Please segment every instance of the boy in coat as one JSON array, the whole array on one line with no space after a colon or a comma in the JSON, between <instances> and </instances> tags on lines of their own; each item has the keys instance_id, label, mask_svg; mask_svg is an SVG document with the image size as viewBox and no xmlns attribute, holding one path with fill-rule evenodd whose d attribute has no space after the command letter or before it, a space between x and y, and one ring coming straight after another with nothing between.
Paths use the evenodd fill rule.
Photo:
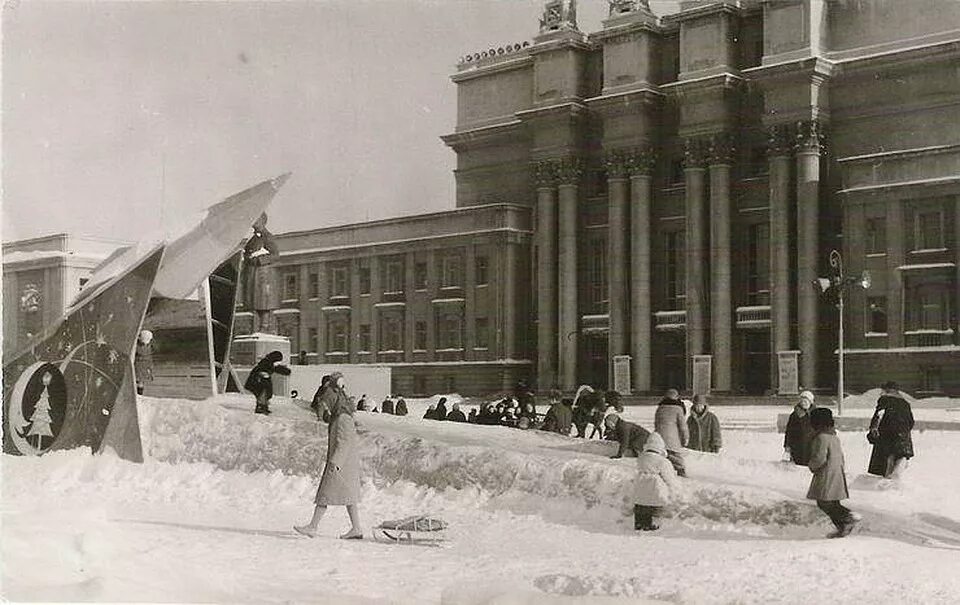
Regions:
<instances>
[{"instance_id":1,"label":"boy in coat","mask_svg":"<svg viewBox=\"0 0 960 605\"><path fill-rule=\"evenodd\" d=\"M663 438L655 432L650 434L637 461L636 496L636 503L634 507L634 524L636 530L651 531L659 529L657 519L662 513L663 507L669 503L669 495L679 487L676 470L667 457L667 451Z\"/></svg>"},{"instance_id":2,"label":"boy in coat","mask_svg":"<svg viewBox=\"0 0 960 605\"><path fill-rule=\"evenodd\" d=\"M682 477L686 476L685 465L682 450L686 445L689 437L686 419L686 410L677 390L673 389L668 389L664 397L659 403L655 416L655 432L659 433L666 445L667 457L673 465L678 475Z\"/></svg>"},{"instance_id":3,"label":"boy in coat","mask_svg":"<svg viewBox=\"0 0 960 605\"><path fill-rule=\"evenodd\" d=\"M606 434L614 435L612 439L619 442L618 453L610 458L637 457L642 453L650 433L639 425L623 420L616 412L607 414L603 421Z\"/></svg>"},{"instance_id":4,"label":"boy in coat","mask_svg":"<svg viewBox=\"0 0 960 605\"><path fill-rule=\"evenodd\" d=\"M689 436L687 445L689 449L707 452L718 453L722 444L720 425L717 416L709 411L705 397L699 394L694 396L693 401L692 411L687 420Z\"/></svg>"},{"instance_id":5,"label":"boy in coat","mask_svg":"<svg viewBox=\"0 0 960 605\"><path fill-rule=\"evenodd\" d=\"M815 434L811 443L810 456L808 466L813 475L807 495L808 499L816 500L819 508L828 515L837 530L827 536L833 538L844 537L850 534L860 520L860 516L852 512L841 504L840 500L848 499L849 495L845 476L844 459L840 441L836 433L832 411L828 408L816 408L809 415Z\"/></svg>"},{"instance_id":6,"label":"boy in coat","mask_svg":"<svg viewBox=\"0 0 960 605\"><path fill-rule=\"evenodd\" d=\"M272 374L277 373L283 375L290 375L291 371L288 367L280 364L283 358L283 353L275 350L264 356L252 369L243 387L256 396L256 404L255 413L264 414L270 414L269 402L273 394Z\"/></svg>"},{"instance_id":7,"label":"boy in coat","mask_svg":"<svg viewBox=\"0 0 960 605\"><path fill-rule=\"evenodd\" d=\"M814 407L814 396L812 392L806 390L800 393L800 398L788 420L785 432L784 443L784 453L797 465L803 466L808 464L810 453L810 444L814 434L810 419L810 414Z\"/></svg>"}]
</instances>

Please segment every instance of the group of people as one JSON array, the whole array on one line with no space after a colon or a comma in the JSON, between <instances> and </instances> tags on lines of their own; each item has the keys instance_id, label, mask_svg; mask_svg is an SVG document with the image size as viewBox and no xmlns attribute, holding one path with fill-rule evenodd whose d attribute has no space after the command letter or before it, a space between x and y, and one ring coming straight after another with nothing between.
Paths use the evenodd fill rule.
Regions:
<instances>
[{"instance_id":1,"label":"group of people","mask_svg":"<svg viewBox=\"0 0 960 605\"><path fill-rule=\"evenodd\" d=\"M380 408L375 407L369 400L366 394L362 394L357 403L357 411L365 411L375 413L382 413L390 415L406 416L408 412L407 404L403 397L399 395L393 395L386 397L380 405Z\"/></svg>"},{"instance_id":2,"label":"group of people","mask_svg":"<svg viewBox=\"0 0 960 605\"><path fill-rule=\"evenodd\" d=\"M431 420L458 422L467 422L468 420L461 410L459 402L453 402L450 410L447 409L447 397L440 397L437 403L430 403L422 419Z\"/></svg>"}]
</instances>

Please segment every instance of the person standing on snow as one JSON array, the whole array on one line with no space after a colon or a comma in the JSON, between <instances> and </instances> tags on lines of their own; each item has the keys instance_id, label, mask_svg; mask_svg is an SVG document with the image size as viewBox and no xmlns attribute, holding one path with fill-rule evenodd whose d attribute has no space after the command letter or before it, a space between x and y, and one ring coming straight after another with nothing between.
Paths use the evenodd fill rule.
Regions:
<instances>
[{"instance_id":1,"label":"person standing on snow","mask_svg":"<svg viewBox=\"0 0 960 605\"><path fill-rule=\"evenodd\" d=\"M716 415L709 411L705 396L699 394L694 396L692 410L687 420L689 439L687 445L689 449L706 452L719 453L722 443L720 424Z\"/></svg>"},{"instance_id":2,"label":"person standing on snow","mask_svg":"<svg viewBox=\"0 0 960 605\"><path fill-rule=\"evenodd\" d=\"M883 392L877 403L876 409L871 421L867 439L873 446L868 468L868 473L894 479L899 478L907 460L913 457L914 453L911 432L914 426L914 419L910 405L902 395L896 383L891 381L882 386Z\"/></svg>"},{"instance_id":3,"label":"person standing on snow","mask_svg":"<svg viewBox=\"0 0 960 605\"><path fill-rule=\"evenodd\" d=\"M328 443L326 462L314 502L315 506L312 518L307 525L293 527L296 532L309 537L315 537L318 525L329 505L345 505L352 525L350 530L340 536L341 539L363 539L358 503L360 499L360 467L359 444L354 416L355 408L345 393L343 375L339 372L333 372L329 387L322 393L320 405L329 412Z\"/></svg>"},{"instance_id":4,"label":"person standing on snow","mask_svg":"<svg viewBox=\"0 0 960 605\"><path fill-rule=\"evenodd\" d=\"M637 476L635 485L634 530L653 531L660 529L656 518L662 515L663 507L669 504L669 496L679 488L675 466L668 460L666 446L663 438L655 431L649 435L637 462Z\"/></svg>"},{"instance_id":5,"label":"person standing on snow","mask_svg":"<svg viewBox=\"0 0 960 605\"><path fill-rule=\"evenodd\" d=\"M253 368L244 384L244 388L254 394L256 398L256 404L255 413L262 414L270 414L269 403L273 395L273 389L272 374L277 373L283 375L290 375L290 369L280 363L283 359L283 353L275 350L264 356Z\"/></svg>"},{"instance_id":6,"label":"person standing on snow","mask_svg":"<svg viewBox=\"0 0 960 605\"><path fill-rule=\"evenodd\" d=\"M806 389L800 393L800 398L789 418L786 427L784 441L784 452L794 464L803 466L808 464L810 453L810 444L814 434L814 430L811 425L810 415L815 407L814 402L814 394Z\"/></svg>"},{"instance_id":7,"label":"person standing on snow","mask_svg":"<svg viewBox=\"0 0 960 605\"><path fill-rule=\"evenodd\" d=\"M831 538L844 537L850 534L860 520L860 516L852 512L839 502L849 497L844 466L844 459L840 441L836 433L832 411L828 408L816 408L810 412L810 420L815 432L810 448L810 456L808 466L813 475L807 495L808 499L816 500L819 508L827 514L837 530L827 536Z\"/></svg>"},{"instance_id":8,"label":"person standing on snow","mask_svg":"<svg viewBox=\"0 0 960 605\"><path fill-rule=\"evenodd\" d=\"M149 330L142 330L139 335L136 344L134 364L136 391L139 396L144 393L145 384L153 381L154 377L153 370L153 347L152 343L153 337L153 333Z\"/></svg>"},{"instance_id":9,"label":"person standing on snow","mask_svg":"<svg viewBox=\"0 0 960 605\"><path fill-rule=\"evenodd\" d=\"M668 389L664 397L659 403L655 415L654 427L665 443L668 458L673 465L678 476L685 477L686 473L682 449L684 448L689 438L686 420L686 409L679 397L679 392L675 389Z\"/></svg>"},{"instance_id":10,"label":"person standing on snow","mask_svg":"<svg viewBox=\"0 0 960 605\"><path fill-rule=\"evenodd\" d=\"M398 399L394 411L395 415L401 416L405 416L408 414L408 410L407 405L402 395L398 395Z\"/></svg>"},{"instance_id":11,"label":"person standing on snow","mask_svg":"<svg viewBox=\"0 0 960 605\"><path fill-rule=\"evenodd\" d=\"M447 399L445 397L441 397L436 405L436 420L442 421L447 419L447 410L446 403Z\"/></svg>"}]
</instances>

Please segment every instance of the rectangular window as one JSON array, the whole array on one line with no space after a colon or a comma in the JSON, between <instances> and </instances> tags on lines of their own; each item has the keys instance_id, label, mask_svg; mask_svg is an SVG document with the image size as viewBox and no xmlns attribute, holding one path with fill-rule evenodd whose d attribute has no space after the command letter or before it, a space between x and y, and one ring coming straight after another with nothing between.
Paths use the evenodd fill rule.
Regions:
<instances>
[{"instance_id":1,"label":"rectangular window","mask_svg":"<svg viewBox=\"0 0 960 605\"><path fill-rule=\"evenodd\" d=\"M347 297L350 295L349 272L348 268L344 266L340 266L331 268L331 297Z\"/></svg>"},{"instance_id":2,"label":"rectangular window","mask_svg":"<svg viewBox=\"0 0 960 605\"><path fill-rule=\"evenodd\" d=\"M886 297L867 297L867 332L875 334L887 334L887 322Z\"/></svg>"},{"instance_id":3,"label":"rectangular window","mask_svg":"<svg viewBox=\"0 0 960 605\"><path fill-rule=\"evenodd\" d=\"M414 348L417 350L427 350L427 321L415 321Z\"/></svg>"},{"instance_id":4,"label":"rectangular window","mask_svg":"<svg viewBox=\"0 0 960 605\"><path fill-rule=\"evenodd\" d=\"M403 351L402 337L403 333L403 321L401 316L392 315L385 315L380 318L380 336L379 349L381 352L388 351Z\"/></svg>"},{"instance_id":5,"label":"rectangular window","mask_svg":"<svg viewBox=\"0 0 960 605\"><path fill-rule=\"evenodd\" d=\"M288 301L299 300L298 277L296 273L284 273L283 300Z\"/></svg>"},{"instance_id":6,"label":"rectangular window","mask_svg":"<svg viewBox=\"0 0 960 605\"><path fill-rule=\"evenodd\" d=\"M915 330L944 331L950 328L951 308L951 290L952 282L931 282L916 284L909 288L907 316L908 316L908 330Z\"/></svg>"},{"instance_id":7,"label":"rectangular window","mask_svg":"<svg viewBox=\"0 0 960 605\"><path fill-rule=\"evenodd\" d=\"M668 310L680 310L685 309L685 235L682 230L664 233L665 284L666 288L665 294Z\"/></svg>"},{"instance_id":8,"label":"rectangular window","mask_svg":"<svg viewBox=\"0 0 960 605\"><path fill-rule=\"evenodd\" d=\"M310 273L309 278L308 287L309 285L308 295L310 299L315 299L319 298L319 273Z\"/></svg>"},{"instance_id":9,"label":"rectangular window","mask_svg":"<svg viewBox=\"0 0 960 605\"><path fill-rule=\"evenodd\" d=\"M769 278L769 226L766 222L748 225L748 254L747 299L749 305L770 305Z\"/></svg>"},{"instance_id":10,"label":"rectangular window","mask_svg":"<svg viewBox=\"0 0 960 605\"><path fill-rule=\"evenodd\" d=\"M489 283L488 264L488 258L485 256L477 256L475 260L475 282L477 286L487 285Z\"/></svg>"},{"instance_id":11,"label":"rectangular window","mask_svg":"<svg viewBox=\"0 0 960 605\"><path fill-rule=\"evenodd\" d=\"M383 260L381 266L381 274L383 289L383 293L390 294L396 294L404 292L404 263L402 258L393 258Z\"/></svg>"},{"instance_id":12,"label":"rectangular window","mask_svg":"<svg viewBox=\"0 0 960 605\"><path fill-rule=\"evenodd\" d=\"M369 267L361 267L359 270L359 295L368 295L371 291L371 273Z\"/></svg>"},{"instance_id":13,"label":"rectangular window","mask_svg":"<svg viewBox=\"0 0 960 605\"><path fill-rule=\"evenodd\" d=\"M308 353L316 353L318 350L318 328L308 328L308 334L307 338L306 349Z\"/></svg>"},{"instance_id":14,"label":"rectangular window","mask_svg":"<svg viewBox=\"0 0 960 605\"><path fill-rule=\"evenodd\" d=\"M414 286L416 290L426 290L427 288L428 278L427 263L423 262L417 262L414 266Z\"/></svg>"},{"instance_id":15,"label":"rectangular window","mask_svg":"<svg viewBox=\"0 0 960 605\"><path fill-rule=\"evenodd\" d=\"M437 349L463 349L463 324L461 316L457 313L438 311L436 321Z\"/></svg>"},{"instance_id":16,"label":"rectangular window","mask_svg":"<svg viewBox=\"0 0 960 605\"><path fill-rule=\"evenodd\" d=\"M348 322L344 319L330 319L327 323L327 334L328 352L339 353L345 353L349 352L348 330Z\"/></svg>"},{"instance_id":17,"label":"rectangular window","mask_svg":"<svg viewBox=\"0 0 960 605\"><path fill-rule=\"evenodd\" d=\"M932 250L939 249L944 247L943 233L943 214L942 210L916 212L915 217L914 235L915 239L915 250Z\"/></svg>"},{"instance_id":18,"label":"rectangular window","mask_svg":"<svg viewBox=\"0 0 960 605\"><path fill-rule=\"evenodd\" d=\"M607 312L608 302L607 244L606 240L597 238L588 241L586 254L584 258L586 265L586 281L588 289L587 312L601 314Z\"/></svg>"},{"instance_id":19,"label":"rectangular window","mask_svg":"<svg viewBox=\"0 0 960 605\"><path fill-rule=\"evenodd\" d=\"M478 349L489 349L489 325L488 318L475 318L475 341L476 339L475 347Z\"/></svg>"},{"instance_id":20,"label":"rectangular window","mask_svg":"<svg viewBox=\"0 0 960 605\"><path fill-rule=\"evenodd\" d=\"M440 257L440 288L463 288L463 258L461 253L448 253Z\"/></svg>"},{"instance_id":21,"label":"rectangular window","mask_svg":"<svg viewBox=\"0 0 960 605\"><path fill-rule=\"evenodd\" d=\"M359 327L359 336L358 350L361 352L367 352L371 351L371 330L369 324L361 324Z\"/></svg>"},{"instance_id":22,"label":"rectangular window","mask_svg":"<svg viewBox=\"0 0 960 605\"><path fill-rule=\"evenodd\" d=\"M865 245L867 255L886 254L886 222L884 217L877 218L868 218L866 221L866 240Z\"/></svg>"}]
</instances>

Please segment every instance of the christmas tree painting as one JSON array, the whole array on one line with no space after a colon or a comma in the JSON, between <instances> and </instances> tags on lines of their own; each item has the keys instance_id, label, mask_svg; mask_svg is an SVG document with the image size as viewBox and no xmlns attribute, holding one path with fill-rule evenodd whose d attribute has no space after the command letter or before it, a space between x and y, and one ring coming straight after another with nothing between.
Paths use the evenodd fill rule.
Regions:
<instances>
[{"instance_id":1,"label":"christmas tree painting","mask_svg":"<svg viewBox=\"0 0 960 605\"><path fill-rule=\"evenodd\" d=\"M42 437L53 437L51 429L52 419L50 415L50 404L48 392L48 387L52 381L52 377L49 373L45 373L42 378L44 388L35 406L34 412L31 416L30 421L32 425L27 437L35 435L37 439L36 446L38 450L42 450Z\"/></svg>"}]
</instances>

